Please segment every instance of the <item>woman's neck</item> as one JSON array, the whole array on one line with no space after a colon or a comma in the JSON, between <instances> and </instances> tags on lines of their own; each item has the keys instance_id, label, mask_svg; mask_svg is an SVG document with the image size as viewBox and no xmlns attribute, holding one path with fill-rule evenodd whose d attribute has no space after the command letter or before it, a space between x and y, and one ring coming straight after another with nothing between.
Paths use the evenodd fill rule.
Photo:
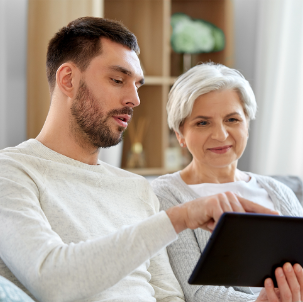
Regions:
<instances>
[{"instance_id":1,"label":"woman's neck","mask_svg":"<svg viewBox=\"0 0 303 302\"><path fill-rule=\"evenodd\" d=\"M223 167L210 167L197 162L193 160L189 165L180 172L181 177L185 183L190 185L194 184L207 183L226 183L238 181L242 180L248 182L250 178L248 175L237 169L237 162L233 162L233 163L227 166Z\"/></svg>"}]
</instances>

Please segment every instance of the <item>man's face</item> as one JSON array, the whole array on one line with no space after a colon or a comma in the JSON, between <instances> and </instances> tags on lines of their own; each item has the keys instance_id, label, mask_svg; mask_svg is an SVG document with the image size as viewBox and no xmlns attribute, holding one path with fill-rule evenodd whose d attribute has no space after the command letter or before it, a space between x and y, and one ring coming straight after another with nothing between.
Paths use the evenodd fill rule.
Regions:
<instances>
[{"instance_id":1,"label":"man's face","mask_svg":"<svg viewBox=\"0 0 303 302\"><path fill-rule=\"evenodd\" d=\"M94 147L109 147L117 144L121 141L123 132L126 128L132 116L134 107L139 105L140 101L136 90L143 84L143 73L141 69L139 59L135 53L126 47L107 39L102 38L102 54L94 58L86 70L82 73L82 77L76 97L73 101L71 108L71 120L70 122L71 130L81 144L90 145Z\"/></svg>"}]
</instances>

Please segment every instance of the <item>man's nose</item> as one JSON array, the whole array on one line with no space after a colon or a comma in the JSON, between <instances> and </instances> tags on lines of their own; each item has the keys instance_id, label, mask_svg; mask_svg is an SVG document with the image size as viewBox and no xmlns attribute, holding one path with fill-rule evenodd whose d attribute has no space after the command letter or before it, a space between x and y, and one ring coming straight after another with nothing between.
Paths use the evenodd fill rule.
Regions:
<instances>
[{"instance_id":1,"label":"man's nose","mask_svg":"<svg viewBox=\"0 0 303 302\"><path fill-rule=\"evenodd\" d=\"M140 103L140 99L138 94L137 87L135 86L133 87L131 87L127 92L127 96L125 96L124 101L124 106L133 107L131 108L138 106Z\"/></svg>"}]
</instances>

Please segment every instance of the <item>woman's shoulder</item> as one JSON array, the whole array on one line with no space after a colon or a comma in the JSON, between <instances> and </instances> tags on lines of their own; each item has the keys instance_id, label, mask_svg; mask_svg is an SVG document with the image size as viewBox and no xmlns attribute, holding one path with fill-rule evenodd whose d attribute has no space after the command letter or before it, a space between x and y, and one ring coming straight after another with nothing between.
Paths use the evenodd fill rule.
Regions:
<instances>
[{"instance_id":1,"label":"woman's shoulder","mask_svg":"<svg viewBox=\"0 0 303 302\"><path fill-rule=\"evenodd\" d=\"M158 177L151 182L152 185L155 186L159 187L164 186L168 184L174 184L177 180L179 176L179 171L174 173L168 174L166 174Z\"/></svg>"},{"instance_id":2,"label":"woman's shoulder","mask_svg":"<svg viewBox=\"0 0 303 302\"><path fill-rule=\"evenodd\" d=\"M156 194L162 206L166 208L174 205L181 204L187 201L197 198L192 190L191 191L185 182L181 179L180 172L174 172L176 173L168 174L164 175L157 178L151 182L151 185L155 194Z\"/></svg>"},{"instance_id":3,"label":"woman's shoulder","mask_svg":"<svg viewBox=\"0 0 303 302\"><path fill-rule=\"evenodd\" d=\"M181 177L180 176L179 172L175 172L175 173L168 174L160 176L151 182L151 185L156 195L166 195L166 193L170 193L172 192L177 188L179 188L183 186Z\"/></svg>"},{"instance_id":4,"label":"woman's shoulder","mask_svg":"<svg viewBox=\"0 0 303 302\"><path fill-rule=\"evenodd\" d=\"M258 182L264 185L266 185L277 191L283 191L297 193L294 191L298 190L302 190L302 182L300 178L295 176L268 176L251 173L247 173L251 176L256 178Z\"/></svg>"},{"instance_id":5,"label":"woman's shoulder","mask_svg":"<svg viewBox=\"0 0 303 302\"><path fill-rule=\"evenodd\" d=\"M288 186L277 180L271 176L261 175L249 172L246 173L255 178L260 185L268 191L273 191L277 194L281 194L283 191L283 196L284 194L288 195L292 193L292 191Z\"/></svg>"},{"instance_id":6,"label":"woman's shoulder","mask_svg":"<svg viewBox=\"0 0 303 302\"><path fill-rule=\"evenodd\" d=\"M277 176L266 176L250 173L248 175L255 177L259 183L263 188L267 190L270 196L278 201L281 208L281 212L285 215L292 215L296 216L299 214L303 214L301 203L301 201L298 197L297 190L302 190L302 183L301 179L297 177ZM298 183L295 185L296 181Z\"/></svg>"}]
</instances>

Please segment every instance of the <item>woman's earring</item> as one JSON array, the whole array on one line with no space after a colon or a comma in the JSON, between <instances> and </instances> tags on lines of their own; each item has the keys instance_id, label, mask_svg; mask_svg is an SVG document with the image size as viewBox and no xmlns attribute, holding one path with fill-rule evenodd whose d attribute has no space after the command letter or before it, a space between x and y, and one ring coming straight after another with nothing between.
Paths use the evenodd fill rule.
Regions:
<instances>
[{"instance_id":1,"label":"woman's earring","mask_svg":"<svg viewBox=\"0 0 303 302\"><path fill-rule=\"evenodd\" d=\"M182 143L179 145L182 147L184 147L184 144Z\"/></svg>"}]
</instances>

